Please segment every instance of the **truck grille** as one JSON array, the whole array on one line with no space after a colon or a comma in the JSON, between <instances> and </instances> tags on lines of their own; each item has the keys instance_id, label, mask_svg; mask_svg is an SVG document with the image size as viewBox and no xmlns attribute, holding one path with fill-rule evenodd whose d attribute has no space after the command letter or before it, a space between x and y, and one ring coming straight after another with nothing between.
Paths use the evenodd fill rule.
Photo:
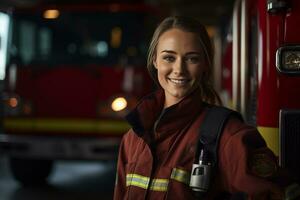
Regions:
<instances>
[{"instance_id":1,"label":"truck grille","mask_svg":"<svg viewBox=\"0 0 300 200\"><path fill-rule=\"evenodd\" d=\"M298 180L300 180L300 161L299 157L300 153L300 110L281 110L280 115L280 162L281 166L288 169L289 171L293 172L293 175L296 175Z\"/></svg>"}]
</instances>

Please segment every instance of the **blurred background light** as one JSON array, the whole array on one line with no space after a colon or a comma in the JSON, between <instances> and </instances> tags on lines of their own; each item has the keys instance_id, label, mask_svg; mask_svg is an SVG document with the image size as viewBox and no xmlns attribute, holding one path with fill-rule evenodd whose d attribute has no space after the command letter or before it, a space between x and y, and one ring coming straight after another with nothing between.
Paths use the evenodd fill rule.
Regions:
<instances>
[{"instance_id":1,"label":"blurred background light","mask_svg":"<svg viewBox=\"0 0 300 200\"><path fill-rule=\"evenodd\" d=\"M114 100L111 105L111 108L115 111L120 111L126 108L127 107L127 103L126 99L122 97L119 97L115 99Z\"/></svg>"},{"instance_id":2,"label":"blurred background light","mask_svg":"<svg viewBox=\"0 0 300 200\"><path fill-rule=\"evenodd\" d=\"M50 19L54 19L58 18L60 13L59 12L59 11L54 9L52 10L46 10L43 15L45 17L43 18Z\"/></svg>"}]
</instances>

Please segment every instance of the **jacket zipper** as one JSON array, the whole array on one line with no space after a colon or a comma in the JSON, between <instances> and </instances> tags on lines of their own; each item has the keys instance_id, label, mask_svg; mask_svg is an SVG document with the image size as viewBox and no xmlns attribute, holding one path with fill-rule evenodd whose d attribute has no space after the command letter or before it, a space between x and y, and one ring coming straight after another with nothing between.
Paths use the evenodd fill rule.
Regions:
<instances>
[{"instance_id":1,"label":"jacket zipper","mask_svg":"<svg viewBox=\"0 0 300 200\"><path fill-rule=\"evenodd\" d=\"M156 149L155 136L155 132L157 131L155 131L158 124L165 112L164 109L154 124L153 129L153 136L151 144L150 143L150 148L152 155L153 160L152 165L151 171L149 179L149 183L147 188L145 196L145 200L149 199L149 192L153 179L156 168L155 168L157 160L156 162Z\"/></svg>"},{"instance_id":2,"label":"jacket zipper","mask_svg":"<svg viewBox=\"0 0 300 200\"><path fill-rule=\"evenodd\" d=\"M153 155L155 155L155 150L154 145L151 147L151 149L153 159L151 171L149 179L149 183L147 188L145 196L145 200L149 199L149 192L153 179L155 171L156 159L156 157L154 156Z\"/></svg>"}]
</instances>

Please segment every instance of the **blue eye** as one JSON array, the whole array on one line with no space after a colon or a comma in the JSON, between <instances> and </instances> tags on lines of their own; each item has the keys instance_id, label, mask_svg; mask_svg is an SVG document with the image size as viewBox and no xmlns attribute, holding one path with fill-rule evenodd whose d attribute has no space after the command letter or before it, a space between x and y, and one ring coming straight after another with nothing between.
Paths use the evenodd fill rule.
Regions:
<instances>
[{"instance_id":1,"label":"blue eye","mask_svg":"<svg viewBox=\"0 0 300 200\"><path fill-rule=\"evenodd\" d=\"M188 57L187 56L186 61L193 64L196 64L200 62L200 57L198 56L193 56L192 57Z\"/></svg>"},{"instance_id":2,"label":"blue eye","mask_svg":"<svg viewBox=\"0 0 300 200\"><path fill-rule=\"evenodd\" d=\"M175 61L175 58L173 56L167 55L165 56L163 56L163 60L168 61L166 62L171 62Z\"/></svg>"}]
</instances>

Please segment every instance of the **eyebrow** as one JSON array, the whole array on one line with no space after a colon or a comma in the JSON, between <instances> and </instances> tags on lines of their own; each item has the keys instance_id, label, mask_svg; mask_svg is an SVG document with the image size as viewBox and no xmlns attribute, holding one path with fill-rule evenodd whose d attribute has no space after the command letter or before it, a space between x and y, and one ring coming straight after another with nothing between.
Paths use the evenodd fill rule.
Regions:
<instances>
[{"instance_id":1,"label":"eyebrow","mask_svg":"<svg viewBox=\"0 0 300 200\"><path fill-rule=\"evenodd\" d=\"M175 51L169 50L164 50L160 52L162 53L166 53L177 54ZM201 53L199 52L189 52L185 55L198 54L196 55L201 55Z\"/></svg>"},{"instance_id":2,"label":"eyebrow","mask_svg":"<svg viewBox=\"0 0 300 200\"><path fill-rule=\"evenodd\" d=\"M163 53L169 53L176 54L176 52L171 50L164 50L160 52Z\"/></svg>"}]
</instances>

